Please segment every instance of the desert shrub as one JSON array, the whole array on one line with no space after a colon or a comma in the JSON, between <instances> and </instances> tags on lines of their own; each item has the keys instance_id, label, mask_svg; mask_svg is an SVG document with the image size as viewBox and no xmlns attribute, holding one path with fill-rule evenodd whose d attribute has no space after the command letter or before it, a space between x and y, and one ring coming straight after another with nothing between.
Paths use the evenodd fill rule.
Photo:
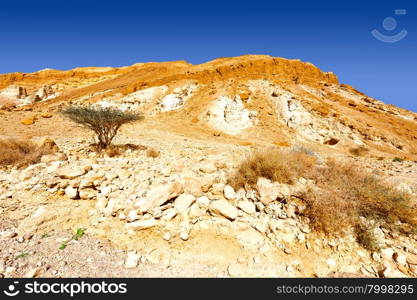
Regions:
<instances>
[{"instance_id":1,"label":"desert shrub","mask_svg":"<svg viewBox=\"0 0 417 300\"><path fill-rule=\"evenodd\" d=\"M397 228L397 224L408 224L411 230L417 227L416 208L409 194L399 191L394 186L367 172L360 167L351 163L332 160L328 160L325 164L316 164L316 157L308 154L303 151L299 152L289 151L282 151L274 149L266 149L256 151L242 161L236 172L229 177L229 182L234 188L247 187L255 187L258 177L264 177L274 181L289 184L293 183L297 178L303 177L316 183L302 195L296 195L307 204L303 214L309 218L314 230L328 234L336 235L349 228L357 229L362 226L361 217L370 220L374 220L392 229L404 230L404 228ZM363 244L371 244L370 238L364 233L357 237Z\"/></svg>"},{"instance_id":2,"label":"desert shrub","mask_svg":"<svg viewBox=\"0 0 417 300\"><path fill-rule=\"evenodd\" d=\"M349 152L353 155L358 156L362 156L366 154L369 150L369 149L362 145L357 147L351 148L350 147Z\"/></svg>"},{"instance_id":3,"label":"desert shrub","mask_svg":"<svg viewBox=\"0 0 417 300\"><path fill-rule=\"evenodd\" d=\"M314 172L310 172L310 179L315 180L315 188L305 193L302 197L308 206L305 213L309 218L314 228L325 233L337 233L348 227L356 228L361 225L360 221L360 217L380 221L389 226L396 224L398 220L416 227L417 221L415 217L414 208L411 200L411 196L398 190L393 186L383 181L374 175L368 173L358 166L351 164L334 161L329 161L326 166L317 168Z\"/></svg>"},{"instance_id":4,"label":"desert shrub","mask_svg":"<svg viewBox=\"0 0 417 300\"><path fill-rule=\"evenodd\" d=\"M371 251L376 251L380 250L380 246L378 243L377 239L371 229L366 227L363 225L357 225L355 229L356 239L359 244L364 248Z\"/></svg>"},{"instance_id":5,"label":"desert shrub","mask_svg":"<svg viewBox=\"0 0 417 300\"><path fill-rule=\"evenodd\" d=\"M394 157L392 161L395 162L403 162L404 160L403 159L398 157Z\"/></svg>"},{"instance_id":6,"label":"desert shrub","mask_svg":"<svg viewBox=\"0 0 417 300\"><path fill-rule=\"evenodd\" d=\"M24 167L31 164L38 163L43 155L53 153L54 149L47 144L38 145L33 142L29 140L19 139L0 139L0 166L13 166Z\"/></svg>"},{"instance_id":7,"label":"desert shrub","mask_svg":"<svg viewBox=\"0 0 417 300\"><path fill-rule=\"evenodd\" d=\"M146 153L148 157L155 158L159 157L160 153L159 151L153 148L149 148Z\"/></svg>"},{"instance_id":8,"label":"desert shrub","mask_svg":"<svg viewBox=\"0 0 417 300\"><path fill-rule=\"evenodd\" d=\"M108 147L122 125L143 119L143 116L139 114L126 112L113 108L91 107L84 107L70 106L61 111L64 115L76 123L95 132L98 140L97 144L99 148L104 149Z\"/></svg>"},{"instance_id":9,"label":"desert shrub","mask_svg":"<svg viewBox=\"0 0 417 300\"><path fill-rule=\"evenodd\" d=\"M237 170L229 179L229 183L235 188L255 186L259 177L264 177L273 181L290 184L302 176L315 165L316 157L312 156L300 151L295 151L287 152L272 148L270 149L262 149L251 153L247 158L242 161Z\"/></svg>"},{"instance_id":10,"label":"desert shrub","mask_svg":"<svg viewBox=\"0 0 417 300\"><path fill-rule=\"evenodd\" d=\"M100 147L97 143L93 143L89 147L91 151L93 151L97 153L101 156L106 155L110 157L116 157L124 154L128 150L132 151L145 150L146 148L145 146L132 144L128 143L129 144L111 144L104 149Z\"/></svg>"}]
</instances>

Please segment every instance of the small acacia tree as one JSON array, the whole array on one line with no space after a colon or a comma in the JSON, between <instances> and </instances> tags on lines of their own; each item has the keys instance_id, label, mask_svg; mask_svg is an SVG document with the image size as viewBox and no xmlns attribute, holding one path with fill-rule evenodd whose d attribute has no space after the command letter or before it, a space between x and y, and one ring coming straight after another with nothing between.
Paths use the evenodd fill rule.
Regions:
<instances>
[{"instance_id":1,"label":"small acacia tree","mask_svg":"<svg viewBox=\"0 0 417 300\"><path fill-rule=\"evenodd\" d=\"M62 114L64 115L76 123L93 131L94 131L97 136L99 149L104 149L108 147L122 125L136 121L143 120L142 114L125 112L119 109L98 107L91 107L71 106L62 110Z\"/></svg>"}]
</instances>

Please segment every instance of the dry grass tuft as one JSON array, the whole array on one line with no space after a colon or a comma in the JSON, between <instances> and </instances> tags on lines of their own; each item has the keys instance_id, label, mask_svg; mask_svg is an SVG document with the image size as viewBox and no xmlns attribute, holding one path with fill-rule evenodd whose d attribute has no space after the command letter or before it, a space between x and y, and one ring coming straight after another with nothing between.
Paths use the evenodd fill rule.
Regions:
<instances>
[{"instance_id":1,"label":"dry grass tuft","mask_svg":"<svg viewBox=\"0 0 417 300\"><path fill-rule=\"evenodd\" d=\"M95 143L90 145L90 149L100 155L104 155L105 154L110 157L115 157L123 155L127 150L136 151L141 150L145 150L146 148L145 146L132 144L128 143L129 144L110 144L107 148L103 149L99 144Z\"/></svg>"},{"instance_id":2,"label":"dry grass tuft","mask_svg":"<svg viewBox=\"0 0 417 300\"><path fill-rule=\"evenodd\" d=\"M0 166L10 166L25 167L31 164L38 163L43 155L48 154L54 153L56 151L50 147L48 143L40 146L29 140L17 139L0 139Z\"/></svg>"},{"instance_id":3,"label":"dry grass tuft","mask_svg":"<svg viewBox=\"0 0 417 300\"><path fill-rule=\"evenodd\" d=\"M362 227L361 216L367 220L373 220L389 228L402 231L415 229L417 225L416 207L409 194L399 191L393 186L366 172L359 166L338 161L330 160L325 164L320 165L316 164L316 156L308 151L282 151L273 149L257 150L239 165L238 171L229 178L229 182L234 188L249 187L255 187L258 177L264 177L277 182L291 184L298 178L303 177L314 181L315 185L299 197L308 205L303 214L309 218L313 228L317 231L332 235L340 233L346 229L352 228L356 230L358 241L368 248L374 248L371 236ZM402 224L407 226L401 228L396 224Z\"/></svg>"},{"instance_id":4,"label":"dry grass tuft","mask_svg":"<svg viewBox=\"0 0 417 300\"><path fill-rule=\"evenodd\" d=\"M406 193L398 191L395 187L368 173L358 166L350 164L333 161L329 161L325 167L318 168L313 172L311 178L316 182L316 188L306 193L303 197L308 206L306 213L316 229L328 233L340 232L345 228L350 226L355 228L361 226L360 217L380 221L390 226L395 224L399 221L416 226L417 222L415 215L415 208L412 202L411 196Z\"/></svg>"},{"instance_id":5,"label":"dry grass tuft","mask_svg":"<svg viewBox=\"0 0 417 300\"><path fill-rule=\"evenodd\" d=\"M159 157L160 153L159 151L153 148L149 148L146 153L148 157L155 158Z\"/></svg>"},{"instance_id":6,"label":"dry grass tuft","mask_svg":"<svg viewBox=\"0 0 417 300\"><path fill-rule=\"evenodd\" d=\"M363 226L358 226L355 228L356 238L358 243L363 247L368 250L373 251L379 251L381 247L378 243L377 239L372 231L368 228L362 225Z\"/></svg>"},{"instance_id":7,"label":"dry grass tuft","mask_svg":"<svg viewBox=\"0 0 417 300\"><path fill-rule=\"evenodd\" d=\"M243 187L255 186L259 177L264 177L277 182L292 184L297 179L301 177L316 164L316 157L305 153L301 151L286 152L273 148L267 149L258 150L250 154L248 158L241 163L236 173L229 179L229 183L236 189Z\"/></svg>"},{"instance_id":8,"label":"dry grass tuft","mask_svg":"<svg viewBox=\"0 0 417 300\"><path fill-rule=\"evenodd\" d=\"M349 149L349 152L353 155L358 156L362 156L369 152L369 149L362 145L363 146L359 146L354 148Z\"/></svg>"}]
</instances>

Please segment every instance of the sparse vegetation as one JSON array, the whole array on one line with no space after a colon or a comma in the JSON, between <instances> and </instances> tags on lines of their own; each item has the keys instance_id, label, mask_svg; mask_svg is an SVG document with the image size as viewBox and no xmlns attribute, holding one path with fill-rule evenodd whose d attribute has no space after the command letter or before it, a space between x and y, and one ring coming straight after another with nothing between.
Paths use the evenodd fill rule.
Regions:
<instances>
[{"instance_id":1,"label":"sparse vegetation","mask_svg":"<svg viewBox=\"0 0 417 300\"><path fill-rule=\"evenodd\" d=\"M402 158L398 157L394 157L393 160L393 162L403 162L404 160Z\"/></svg>"},{"instance_id":2,"label":"sparse vegetation","mask_svg":"<svg viewBox=\"0 0 417 300\"><path fill-rule=\"evenodd\" d=\"M364 248L371 251L376 251L380 250L380 244L379 246L376 238L373 232L368 228L362 225L358 225L355 229L356 238L358 243Z\"/></svg>"},{"instance_id":3,"label":"sparse vegetation","mask_svg":"<svg viewBox=\"0 0 417 300\"><path fill-rule=\"evenodd\" d=\"M64 109L62 113L71 120L80 125L91 130L96 134L98 141L97 146L101 149L106 149L112 142L118 131L122 125L136 121L142 120L143 116L139 114L126 112L113 108L91 107L82 107L72 106Z\"/></svg>"},{"instance_id":4,"label":"sparse vegetation","mask_svg":"<svg viewBox=\"0 0 417 300\"><path fill-rule=\"evenodd\" d=\"M59 248L60 250L64 250L67 246L67 244L72 240L78 241L81 237L83 237L85 233L85 229L83 228L77 228L75 233L72 237L72 238L62 243L61 244Z\"/></svg>"},{"instance_id":5,"label":"sparse vegetation","mask_svg":"<svg viewBox=\"0 0 417 300\"><path fill-rule=\"evenodd\" d=\"M362 156L369 152L369 149L366 147L362 145L357 147L351 148L350 147L349 152L353 155L358 156Z\"/></svg>"},{"instance_id":6,"label":"sparse vegetation","mask_svg":"<svg viewBox=\"0 0 417 300\"><path fill-rule=\"evenodd\" d=\"M7 166L14 165L20 167L24 167L31 164L38 163L43 155L53 153L54 151L44 145L40 146L29 140L19 139L0 139L0 166Z\"/></svg>"},{"instance_id":7,"label":"sparse vegetation","mask_svg":"<svg viewBox=\"0 0 417 300\"><path fill-rule=\"evenodd\" d=\"M415 228L417 220L410 195L399 191L394 187L382 181L373 175L369 174L354 164L330 160L324 165L317 165L315 156L309 155L304 151L292 152L287 152L271 149L266 149L255 152L242 162L237 171L228 181L236 188L254 186L260 176L274 181L289 184L293 183L296 178L303 177L314 181L316 185L299 197L308 205L303 213L309 218L314 229L328 234L337 234L348 228L361 228L360 217L377 221L394 228L399 221L409 225L410 229ZM363 233L357 238L365 244L370 244L370 239Z\"/></svg>"},{"instance_id":8,"label":"sparse vegetation","mask_svg":"<svg viewBox=\"0 0 417 300\"><path fill-rule=\"evenodd\" d=\"M384 222L387 225L394 225L398 221L410 224L414 226L417 224L410 195L399 191L393 186L392 186L373 175L369 174L357 166L350 163L343 163L335 161L329 161L326 166L316 169L315 172L310 172L312 178L315 182L316 188L306 193L303 197L308 206L306 213L309 217L314 227L318 230L328 233L334 233L339 232L348 226L355 227L360 226L360 217Z\"/></svg>"},{"instance_id":9,"label":"sparse vegetation","mask_svg":"<svg viewBox=\"0 0 417 300\"><path fill-rule=\"evenodd\" d=\"M160 153L159 151L153 148L149 148L147 151L147 156L150 157L155 158L159 157Z\"/></svg>"},{"instance_id":10,"label":"sparse vegetation","mask_svg":"<svg viewBox=\"0 0 417 300\"><path fill-rule=\"evenodd\" d=\"M26 257L30 254L25 252L23 253L22 253L16 256L15 258L17 259Z\"/></svg>"},{"instance_id":11,"label":"sparse vegetation","mask_svg":"<svg viewBox=\"0 0 417 300\"><path fill-rule=\"evenodd\" d=\"M105 154L110 157L116 157L122 155L127 151L129 150L134 151L141 150L145 150L146 148L145 146L132 144L128 143L129 144L118 144L116 145L112 144L108 146L108 147L104 149L100 147L96 143L89 146L91 150L96 152L101 155Z\"/></svg>"},{"instance_id":12,"label":"sparse vegetation","mask_svg":"<svg viewBox=\"0 0 417 300\"><path fill-rule=\"evenodd\" d=\"M259 177L264 177L273 181L290 184L302 176L316 164L316 157L308 154L302 151L296 151L286 152L276 149L270 148L272 149L266 149L258 150L250 154L240 165L236 173L229 179L229 183L236 189L243 187L255 186Z\"/></svg>"}]
</instances>

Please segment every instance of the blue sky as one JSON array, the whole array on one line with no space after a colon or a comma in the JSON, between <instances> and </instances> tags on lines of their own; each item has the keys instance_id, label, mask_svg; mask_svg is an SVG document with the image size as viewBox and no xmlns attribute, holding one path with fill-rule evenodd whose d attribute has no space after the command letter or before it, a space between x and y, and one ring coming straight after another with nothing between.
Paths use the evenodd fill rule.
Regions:
<instances>
[{"instance_id":1,"label":"blue sky","mask_svg":"<svg viewBox=\"0 0 417 300\"><path fill-rule=\"evenodd\" d=\"M382 101L412 110L417 112L417 4L412 1L342 1L290 1L201 1L124 1L89 0L51 1L33 1L2 1L0 9L0 73L15 72L32 72L45 68L68 69L80 66L117 66L130 65L137 62L183 60L196 64L220 57L248 54L265 54L287 58L296 58L313 63L324 71L334 71L342 82L351 85L363 92ZM405 29L409 33L404 39L395 43L384 43L371 36L372 29L378 29L381 34L392 37ZM396 29L386 30L381 22L388 17L397 21ZM406 9L406 15L395 15L394 9Z\"/></svg>"}]
</instances>

